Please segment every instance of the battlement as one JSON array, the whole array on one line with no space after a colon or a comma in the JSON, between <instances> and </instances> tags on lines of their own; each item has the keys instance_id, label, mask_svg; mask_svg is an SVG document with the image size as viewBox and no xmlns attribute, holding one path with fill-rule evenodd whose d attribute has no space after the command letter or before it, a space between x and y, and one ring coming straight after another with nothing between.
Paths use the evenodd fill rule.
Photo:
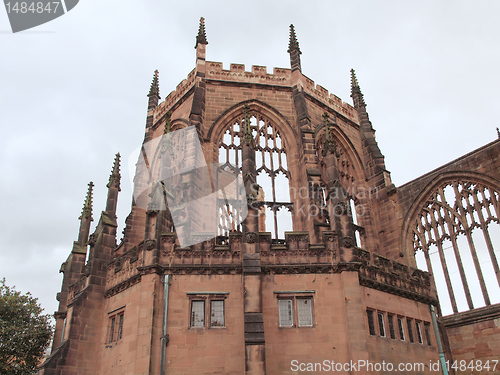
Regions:
<instances>
[{"instance_id":1,"label":"battlement","mask_svg":"<svg viewBox=\"0 0 500 375\"><path fill-rule=\"evenodd\" d=\"M267 84L285 86L291 86L291 70L283 68L273 68L273 73L269 74L267 71L267 67L254 65L252 66L251 71L245 71L245 65L232 63L229 70L223 69L223 64L220 62L212 62L206 61L206 77L210 79L241 82Z\"/></svg>"},{"instance_id":2,"label":"battlement","mask_svg":"<svg viewBox=\"0 0 500 375\"><path fill-rule=\"evenodd\" d=\"M346 102L343 102L341 98L333 94L329 94L329 91L322 86L316 83L312 80L305 76L304 75L305 81L304 88L305 92L328 105L332 108L346 117L357 123L358 119L357 112L353 106Z\"/></svg>"},{"instance_id":3,"label":"battlement","mask_svg":"<svg viewBox=\"0 0 500 375\"><path fill-rule=\"evenodd\" d=\"M156 123L176 102L192 88L195 82L196 70L195 68L188 74L187 78L182 81L177 85L176 90L171 92L158 106L154 111L154 119L153 123Z\"/></svg>"}]
</instances>

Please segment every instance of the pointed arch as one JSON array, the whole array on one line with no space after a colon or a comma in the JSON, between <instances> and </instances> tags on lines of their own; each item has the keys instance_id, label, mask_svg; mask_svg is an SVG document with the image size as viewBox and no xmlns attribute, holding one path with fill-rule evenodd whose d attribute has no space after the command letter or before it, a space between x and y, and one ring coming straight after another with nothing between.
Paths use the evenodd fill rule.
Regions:
<instances>
[{"instance_id":1,"label":"pointed arch","mask_svg":"<svg viewBox=\"0 0 500 375\"><path fill-rule=\"evenodd\" d=\"M481 173L454 171L440 174L430 181L413 202L404 219L401 237L401 245L405 253L418 267L433 273L441 304L446 313L455 313L499 302L500 289L499 248L494 246L493 235L500 236L500 182Z\"/></svg>"},{"instance_id":2,"label":"pointed arch","mask_svg":"<svg viewBox=\"0 0 500 375\"><path fill-rule=\"evenodd\" d=\"M236 104L226 110L213 121L207 133L207 137L211 143L217 143L220 139L227 124L242 116L242 109L245 104L249 106L250 112L257 113L266 117L275 124L282 133L283 137L287 139L287 146L293 148L294 144L291 140L298 139L298 134L288 121L277 109L262 101L255 99L251 99Z\"/></svg>"},{"instance_id":3,"label":"pointed arch","mask_svg":"<svg viewBox=\"0 0 500 375\"><path fill-rule=\"evenodd\" d=\"M355 171L353 176L355 181L365 181L365 174L362 161L360 156L353 144L349 138L345 133L336 123L331 124L332 132L333 137L339 147L346 155L353 170ZM315 147L317 151L321 150L322 146L322 140L324 140L325 134L325 125L320 123L315 129L314 138L315 136Z\"/></svg>"},{"instance_id":4,"label":"pointed arch","mask_svg":"<svg viewBox=\"0 0 500 375\"><path fill-rule=\"evenodd\" d=\"M244 111L244 105L248 106L250 125L255 145L256 178L259 185L259 218L259 231L271 232L275 239L284 239L284 231L293 230L293 203L290 198L291 175L290 170L290 165L298 162L298 146L296 140L296 133L286 119L276 110L265 103L255 100L250 100L239 103L225 111L212 125L208 133L208 143L214 146L213 152L222 168L228 168L232 165L238 168L242 167L242 131ZM232 215L233 207L226 202L219 210L219 234L223 236L231 230L237 230L241 222Z\"/></svg>"}]
</instances>

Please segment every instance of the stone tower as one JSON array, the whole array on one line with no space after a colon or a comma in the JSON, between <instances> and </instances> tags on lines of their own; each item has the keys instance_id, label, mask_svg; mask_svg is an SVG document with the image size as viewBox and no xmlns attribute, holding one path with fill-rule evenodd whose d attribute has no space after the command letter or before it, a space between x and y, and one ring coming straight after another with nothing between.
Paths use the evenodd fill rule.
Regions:
<instances>
[{"instance_id":1,"label":"stone tower","mask_svg":"<svg viewBox=\"0 0 500 375\"><path fill-rule=\"evenodd\" d=\"M354 70L350 71L353 107L303 75L298 38L291 24L288 50L291 68L274 68L271 74L266 67L232 64L225 70L220 62L205 61L207 40L203 17L196 38L196 68L161 102L157 70L149 92L143 149L137 167L134 198L121 243L116 240L116 202L120 188L119 153L115 160L107 187L108 199L94 232L89 236L92 217L92 183L85 202L78 240L63 267L64 279L58 298L60 302L52 354L42 367L43 374L272 374L341 370L380 373L382 364L423 363L419 373L431 373L431 364L450 357L447 341L433 311L440 309L431 273L416 269L412 251L402 245L406 208L418 194L405 188L405 196L395 187L385 166Z\"/></svg>"}]
</instances>

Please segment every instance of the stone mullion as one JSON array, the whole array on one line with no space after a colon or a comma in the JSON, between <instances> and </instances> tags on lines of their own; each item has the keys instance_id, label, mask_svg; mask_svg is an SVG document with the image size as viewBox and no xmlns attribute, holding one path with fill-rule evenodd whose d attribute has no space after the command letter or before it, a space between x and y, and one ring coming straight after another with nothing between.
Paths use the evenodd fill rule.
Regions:
<instances>
[{"instance_id":1,"label":"stone mullion","mask_svg":"<svg viewBox=\"0 0 500 375\"><path fill-rule=\"evenodd\" d=\"M500 286L500 271L498 263L495 255L494 250L491 239L489 234L487 225L484 218L481 208L481 206L478 200L477 194L473 194L473 197L475 205L475 209L478 214L480 221L481 227L487 246L492 263L499 286Z\"/></svg>"},{"instance_id":2,"label":"stone mullion","mask_svg":"<svg viewBox=\"0 0 500 375\"><path fill-rule=\"evenodd\" d=\"M428 221L426 216L425 218L426 222L428 223L435 235L436 239L436 246L437 246L440 259L443 270L448 291L450 299L454 313L458 312L456 301L452 286L451 281L448 270L444 253L442 246L442 242L439 238L439 235L433 219L430 224ZM432 214L430 218L433 218Z\"/></svg>"},{"instance_id":3,"label":"stone mullion","mask_svg":"<svg viewBox=\"0 0 500 375\"><path fill-rule=\"evenodd\" d=\"M492 201L496 214L498 219L500 219L500 207L499 203L496 198L494 192L491 188L489 188L490 198Z\"/></svg>"},{"instance_id":4,"label":"stone mullion","mask_svg":"<svg viewBox=\"0 0 500 375\"><path fill-rule=\"evenodd\" d=\"M425 243L421 243L423 244L423 249L424 255L429 272L433 272L432 266L429 254L427 245Z\"/></svg>"},{"instance_id":5,"label":"stone mullion","mask_svg":"<svg viewBox=\"0 0 500 375\"><path fill-rule=\"evenodd\" d=\"M248 112L249 108L245 106L245 117L242 123L242 173L247 194L248 214L242 225L243 238L242 249L242 266L244 309L244 332L245 354L245 373L251 375L265 375L265 343L262 304L262 283L259 241L258 215L259 211L254 204L257 199L253 189L256 181L255 153L257 149L249 126L250 116ZM257 134L257 139L261 135Z\"/></svg>"},{"instance_id":6,"label":"stone mullion","mask_svg":"<svg viewBox=\"0 0 500 375\"><path fill-rule=\"evenodd\" d=\"M482 273L477 255L476 249L471 235L472 231L467 222L466 214L466 210L463 206L460 197L462 196L458 190L458 184L453 184L454 189L456 197L457 210L461 217L469 247L473 260L476 272L478 277L484 300L487 305L491 305Z\"/></svg>"},{"instance_id":7,"label":"stone mullion","mask_svg":"<svg viewBox=\"0 0 500 375\"><path fill-rule=\"evenodd\" d=\"M456 239L457 234L456 234L450 215L450 211L449 207L443 207L445 211L445 215L444 220L445 220L456 259L462 283L466 297L469 309L473 309L474 308L468 284L458 246ZM443 202L447 202L444 193L442 186L439 190L439 194L440 194Z\"/></svg>"},{"instance_id":8,"label":"stone mullion","mask_svg":"<svg viewBox=\"0 0 500 375\"><path fill-rule=\"evenodd\" d=\"M274 169L273 152L272 150L269 150L270 160L270 166L269 166L271 177L272 190L273 208L272 207L274 222L275 238L278 239L278 229L277 210L278 210L276 206L275 175ZM269 136L267 130L268 123L264 122L264 136L265 144L264 149L268 147L268 143L267 141ZM274 136L275 130L272 126L273 134Z\"/></svg>"},{"instance_id":9,"label":"stone mullion","mask_svg":"<svg viewBox=\"0 0 500 375\"><path fill-rule=\"evenodd\" d=\"M432 266L428 252L428 248L427 244L425 240L425 236L424 232L425 230L426 229L422 230L422 226L420 222L417 219L417 227L414 233L418 238L419 241L422 246L422 250L424 254L426 262L428 272L433 272Z\"/></svg>"}]
</instances>

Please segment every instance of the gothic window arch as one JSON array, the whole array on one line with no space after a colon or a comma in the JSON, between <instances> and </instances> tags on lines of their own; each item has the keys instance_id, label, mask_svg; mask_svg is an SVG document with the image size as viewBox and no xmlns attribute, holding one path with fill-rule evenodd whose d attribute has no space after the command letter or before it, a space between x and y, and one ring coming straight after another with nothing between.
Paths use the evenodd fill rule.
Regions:
<instances>
[{"instance_id":1,"label":"gothic window arch","mask_svg":"<svg viewBox=\"0 0 500 375\"><path fill-rule=\"evenodd\" d=\"M373 193L362 186L358 186L360 169L358 164L354 162L355 156L353 159L352 150L348 153L349 148L339 138L339 134L335 133L333 136L335 143L335 156L339 173L339 182L344 189L342 198L344 198L349 208L348 213L352 218L355 237L356 245L360 247L364 245L365 228L367 211L367 195ZM319 195L327 198L329 193L325 183L326 170L325 155L325 142L326 132L324 131L317 136L316 145L316 155L318 158L322 181L320 185L322 190ZM324 210L327 212L326 222L330 221L328 210ZM314 192L315 197L319 194ZM325 199L325 205L327 204Z\"/></svg>"},{"instance_id":2,"label":"gothic window arch","mask_svg":"<svg viewBox=\"0 0 500 375\"><path fill-rule=\"evenodd\" d=\"M500 211L498 190L487 184L469 179L457 179L442 182L434 188L410 223L409 232L415 253L417 267L433 273L443 314L455 313L500 302L500 275L498 261L500 254Z\"/></svg>"},{"instance_id":3,"label":"gothic window arch","mask_svg":"<svg viewBox=\"0 0 500 375\"><path fill-rule=\"evenodd\" d=\"M257 179L257 183L260 187L258 192L259 210L259 231L271 232L273 239L284 239L284 232L292 230L292 205L290 197L290 173L288 166L286 142L276 124L266 117L260 114L250 114L250 124L254 141L255 160ZM227 125L218 143L218 161L222 168L238 168L241 172L242 164L242 134L241 129L243 121L243 112L237 117ZM235 208L228 202L221 201L219 207L218 235L226 237L230 231L241 231L242 218L235 216Z\"/></svg>"}]
</instances>

